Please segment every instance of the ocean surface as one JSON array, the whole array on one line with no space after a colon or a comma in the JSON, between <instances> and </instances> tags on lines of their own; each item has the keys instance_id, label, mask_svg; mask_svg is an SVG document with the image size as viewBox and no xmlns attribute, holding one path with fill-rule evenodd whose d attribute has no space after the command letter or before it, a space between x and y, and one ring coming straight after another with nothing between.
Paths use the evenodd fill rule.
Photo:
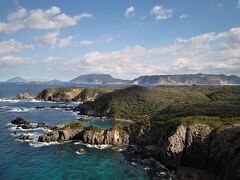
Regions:
<instances>
[{"instance_id":1,"label":"ocean surface","mask_svg":"<svg viewBox=\"0 0 240 180\"><path fill-rule=\"evenodd\" d=\"M84 144L80 142L52 143L49 144L37 142L38 136L44 133L45 129L29 130L17 130L10 122L18 116L25 117L30 123L37 123L39 122L56 125L68 121L76 121L80 116L73 112L50 108L51 106L62 105L66 104L59 103L21 100L11 100L10 97L14 97L17 93L23 92L34 93L50 86L36 85L22 85L11 83L0 83L0 180L25 179L49 179L53 180L68 179L84 179L82 180L95 179L123 180L132 179L150 179L151 176L146 166L137 164L127 157L122 149L117 149L110 147L100 146L102 147L96 147ZM100 127L107 128L112 127L116 122L105 122L90 118L85 124L89 125L94 124ZM33 140L26 142L21 141L16 138L21 134L28 134L32 136ZM83 156L76 153L80 148L84 148L86 152ZM79 103L69 103L68 106L75 106ZM44 109L35 109L36 106L44 106ZM15 130L17 134L13 134Z\"/></svg>"}]
</instances>

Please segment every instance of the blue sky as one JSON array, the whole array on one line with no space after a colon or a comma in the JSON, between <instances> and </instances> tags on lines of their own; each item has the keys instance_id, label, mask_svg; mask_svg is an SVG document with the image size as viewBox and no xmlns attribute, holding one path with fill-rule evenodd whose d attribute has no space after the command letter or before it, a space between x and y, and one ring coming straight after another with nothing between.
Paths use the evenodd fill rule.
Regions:
<instances>
[{"instance_id":1,"label":"blue sky","mask_svg":"<svg viewBox=\"0 0 240 180\"><path fill-rule=\"evenodd\" d=\"M70 0L41 0L37 1L27 0L0 0L0 81L16 76L21 76L28 79L54 79L69 80L81 74L94 73L108 73L118 78L132 79L142 75L196 73L233 74L240 75L240 0L203 0L199 1L189 0L134 0L130 1L100 0Z\"/></svg>"}]
</instances>

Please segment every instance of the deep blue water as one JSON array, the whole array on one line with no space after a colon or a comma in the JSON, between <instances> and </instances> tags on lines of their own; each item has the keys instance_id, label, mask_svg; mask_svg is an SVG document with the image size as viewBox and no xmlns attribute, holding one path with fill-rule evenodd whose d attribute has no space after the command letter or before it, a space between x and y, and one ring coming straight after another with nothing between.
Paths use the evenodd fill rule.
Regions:
<instances>
[{"instance_id":1,"label":"deep blue water","mask_svg":"<svg viewBox=\"0 0 240 180\"><path fill-rule=\"evenodd\" d=\"M45 131L41 129L32 131L18 131L16 136L13 132L15 127L10 124L9 123L18 116L24 116L30 123L42 122L50 124L59 124L68 121L76 121L77 116L73 112L69 112L59 109L55 109L47 108L55 104L48 102L11 101L4 99L15 96L18 92L27 92L34 93L45 88L45 86L37 85L26 86L0 83L0 166L0 180L25 179L70 179L117 179L149 179L150 177L144 166L132 164L123 153L112 148L100 149L89 147L79 142L71 142L60 144L50 144L52 145L37 142L37 137ZM95 120L91 120L87 122L88 125L93 124L101 127L108 128L115 124L112 122L104 122ZM16 139L20 133L29 134L34 137L34 140L29 142L22 142ZM82 147L87 151L84 155L79 155L75 152ZM37 106L44 106L45 108L40 110L34 109Z\"/></svg>"}]
</instances>

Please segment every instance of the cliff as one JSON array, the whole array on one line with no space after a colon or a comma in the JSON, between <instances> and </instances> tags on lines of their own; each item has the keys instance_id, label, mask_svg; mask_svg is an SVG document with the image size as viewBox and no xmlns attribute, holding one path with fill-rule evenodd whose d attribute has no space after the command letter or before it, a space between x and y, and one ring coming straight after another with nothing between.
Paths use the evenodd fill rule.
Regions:
<instances>
[{"instance_id":1,"label":"cliff","mask_svg":"<svg viewBox=\"0 0 240 180\"><path fill-rule=\"evenodd\" d=\"M152 129L143 133L132 133L132 137L130 141L129 151L144 157L154 157L169 168L179 170L179 175L183 173L179 169L183 166L205 170L218 176L212 179L240 179L240 150L240 119L236 118L234 123L229 122L219 129L217 129L206 123L183 123L183 122L176 126L173 122L164 123L157 128ZM206 180L206 176L201 178ZM230 121L230 119L225 119L226 121ZM205 117L207 118L211 119L211 117ZM193 170L192 175L195 173ZM199 176L198 179L201 179Z\"/></svg>"},{"instance_id":2,"label":"cliff","mask_svg":"<svg viewBox=\"0 0 240 180\"><path fill-rule=\"evenodd\" d=\"M128 145L128 134L124 129L123 127L119 126L115 126L109 129L104 129L94 126L85 127L83 123L81 122L69 122L59 126L51 132L50 133L48 132L43 135L39 137L38 141L42 142L61 141L76 140L80 140L84 143L100 145L102 144L117 145Z\"/></svg>"},{"instance_id":3,"label":"cliff","mask_svg":"<svg viewBox=\"0 0 240 180\"><path fill-rule=\"evenodd\" d=\"M222 74L218 75L214 74L204 74L198 73L200 74L189 74L169 75L157 75L145 76L141 76L131 81L132 84L136 84L143 85L143 84L148 85L190 85L194 84L209 85L225 85L240 84L240 77L232 75L233 76L229 76Z\"/></svg>"}]
</instances>

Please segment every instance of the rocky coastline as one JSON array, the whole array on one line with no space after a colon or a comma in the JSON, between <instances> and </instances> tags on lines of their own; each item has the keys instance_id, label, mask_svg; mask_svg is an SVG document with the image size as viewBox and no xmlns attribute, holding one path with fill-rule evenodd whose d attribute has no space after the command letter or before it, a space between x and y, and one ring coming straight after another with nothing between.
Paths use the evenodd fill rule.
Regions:
<instances>
[{"instance_id":1,"label":"rocky coastline","mask_svg":"<svg viewBox=\"0 0 240 180\"><path fill-rule=\"evenodd\" d=\"M119 125L113 127L109 129L104 129L94 126L85 127L82 122L68 122L57 126L53 126L44 124L32 125L23 118L17 118L11 122L22 128L28 129L42 127L51 130L38 137L38 141L48 143L57 141L62 142L72 140L79 140L86 144L99 145L104 145L123 146L127 147L127 152L135 155L137 160L140 162L145 159L150 159L152 158L164 164L167 168L176 172L178 179L186 179L186 175L191 179L197 179L201 178L206 179L236 179L239 177L240 161L240 156L239 152L240 146L240 124L231 125L225 127L219 131L215 131L207 125L202 124L186 125L182 124L175 128L172 128L164 126L158 129L150 129L147 131L143 129L139 128L135 131L128 127L124 127ZM18 139L25 140L31 140L31 137L20 135Z\"/></svg>"}]
</instances>

